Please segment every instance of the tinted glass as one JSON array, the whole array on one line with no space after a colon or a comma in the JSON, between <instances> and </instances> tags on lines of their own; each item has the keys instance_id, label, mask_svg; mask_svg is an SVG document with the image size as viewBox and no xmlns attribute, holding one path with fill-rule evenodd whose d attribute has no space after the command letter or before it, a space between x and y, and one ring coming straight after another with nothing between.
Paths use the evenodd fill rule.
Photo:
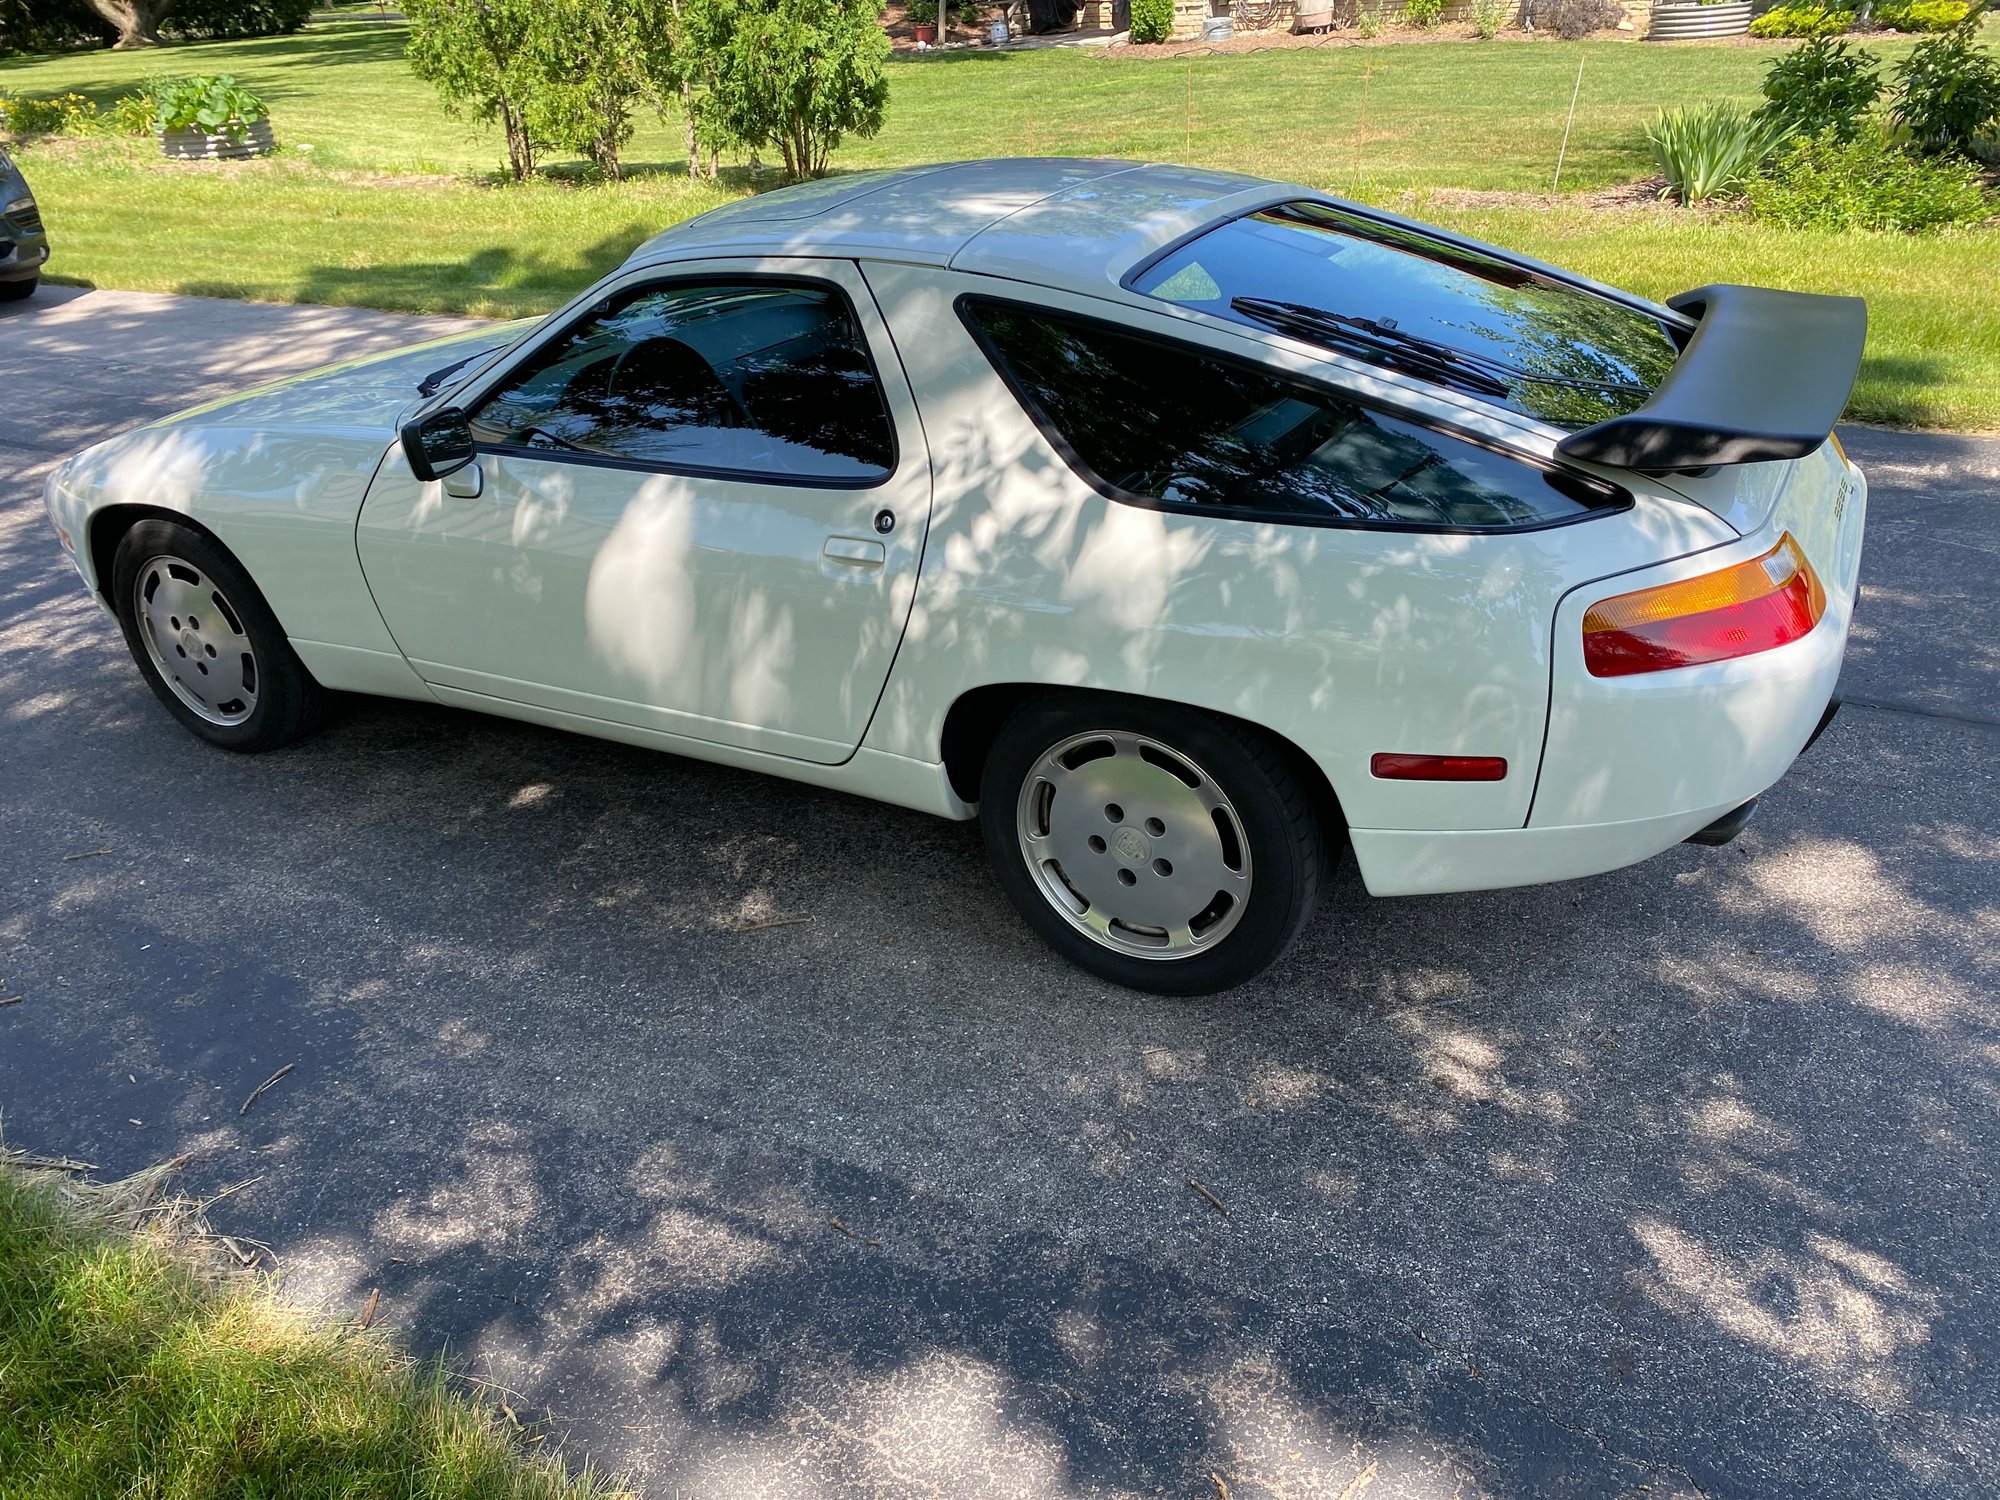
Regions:
<instances>
[{"instance_id":1,"label":"tinted glass","mask_svg":"<svg viewBox=\"0 0 2000 1500\"><path fill-rule=\"evenodd\" d=\"M1624 502L1621 492L1596 480L1530 465L1361 405L1343 396L1254 366L1219 359L1185 345L1131 335L1102 324L992 303L970 303L966 310L1033 413L1071 449L1079 462L1112 489L1159 502L1295 518L1482 528L1548 523Z\"/></svg>"},{"instance_id":2,"label":"tinted glass","mask_svg":"<svg viewBox=\"0 0 2000 1500\"><path fill-rule=\"evenodd\" d=\"M1150 267L1134 284L1141 292L1255 326L1266 326L1231 305L1239 297L1288 301L1326 312L1390 325L1395 333L1441 343L1484 363L1507 387L1506 393L1475 392L1495 403L1570 430L1631 412L1646 401L1679 354L1660 321L1644 312L1522 269L1497 258L1322 205L1297 202L1219 225ZM1363 349L1342 345L1339 352L1370 358Z\"/></svg>"},{"instance_id":3,"label":"tinted glass","mask_svg":"<svg viewBox=\"0 0 2000 1500\"><path fill-rule=\"evenodd\" d=\"M641 291L589 322L536 357L476 412L472 428L481 443L578 453L644 464L735 472L751 477L862 481L884 478L894 465L890 418L859 333L842 297L834 291L767 283L685 285Z\"/></svg>"}]
</instances>

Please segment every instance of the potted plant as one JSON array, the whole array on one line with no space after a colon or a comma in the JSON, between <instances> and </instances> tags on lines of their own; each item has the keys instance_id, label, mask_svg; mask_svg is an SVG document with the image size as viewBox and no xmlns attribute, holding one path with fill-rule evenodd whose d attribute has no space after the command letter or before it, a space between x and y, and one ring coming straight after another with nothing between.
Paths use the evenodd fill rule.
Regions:
<instances>
[{"instance_id":1,"label":"potted plant","mask_svg":"<svg viewBox=\"0 0 2000 1500\"><path fill-rule=\"evenodd\" d=\"M266 106L260 98L227 74L162 80L150 86L155 110L154 129L166 157L179 159L240 159L269 153L275 146Z\"/></svg>"},{"instance_id":2,"label":"potted plant","mask_svg":"<svg viewBox=\"0 0 2000 1500\"><path fill-rule=\"evenodd\" d=\"M915 40L922 45L935 44L938 39L937 21L939 12L938 0L907 0L906 13L912 25Z\"/></svg>"},{"instance_id":3,"label":"potted plant","mask_svg":"<svg viewBox=\"0 0 2000 1500\"><path fill-rule=\"evenodd\" d=\"M1748 33L1753 11L1753 0L1655 0L1649 18L1647 40L1688 40L1738 36Z\"/></svg>"}]
</instances>

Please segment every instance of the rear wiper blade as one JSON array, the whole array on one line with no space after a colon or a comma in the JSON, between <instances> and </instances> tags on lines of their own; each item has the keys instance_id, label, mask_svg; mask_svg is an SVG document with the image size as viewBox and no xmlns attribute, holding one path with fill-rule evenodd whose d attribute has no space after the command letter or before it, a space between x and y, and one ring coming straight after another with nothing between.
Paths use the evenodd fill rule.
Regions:
<instances>
[{"instance_id":1,"label":"rear wiper blade","mask_svg":"<svg viewBox=\"0 0 2000 1500\"><path fill-rule=\"evenodd\" d=\"M1405 368L1411 373L1429 376L1478 394L1503 397L1511 393L1511 385L1485 367L1486 361L1449 346L1367 319L1350 317L1297 303L1240 296L1231 300L1232 309L1250 319L1325 347L1372 356L1371 362Z\"/></svg>"},{"instance_id":2,"label":"rear wiper blade","mask_svg":"<svg viewBox=\"0 0 2000 1500\"><path fill-rule=\"evenodd\" d=\"M1308 339L1352 348L1368 346L1418 351L1452 368L1470 373L1484 381L1482 388L1495 395L1509 395L1510 383L1564 387L1596 392L1619 392L1645 397L1652 395L1646 386L1616 380L1543 374L1494 357L1399 329L1392 320L1344 315L1298 303L1268 299L1235 298L1230 306L1241 314Z\"/></svg>"}]
</instances>

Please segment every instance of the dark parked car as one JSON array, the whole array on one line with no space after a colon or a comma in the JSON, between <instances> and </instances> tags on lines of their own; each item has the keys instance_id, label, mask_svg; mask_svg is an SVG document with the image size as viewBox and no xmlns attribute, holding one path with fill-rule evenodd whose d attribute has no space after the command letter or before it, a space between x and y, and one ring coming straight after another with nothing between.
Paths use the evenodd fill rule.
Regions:
<instances>
[{"instance_id":1,"label":"dark parked car","mask_svg":"<svg viewBox=\"0 0 2000 1500\"><path fill-rule=\"evenodd\" d=\"M38 208L24 176L4 148L0 148L0 301L17 300L30 296L38 285L41 268L48 258L48 242Z\"/></svg>"}]
</instances>

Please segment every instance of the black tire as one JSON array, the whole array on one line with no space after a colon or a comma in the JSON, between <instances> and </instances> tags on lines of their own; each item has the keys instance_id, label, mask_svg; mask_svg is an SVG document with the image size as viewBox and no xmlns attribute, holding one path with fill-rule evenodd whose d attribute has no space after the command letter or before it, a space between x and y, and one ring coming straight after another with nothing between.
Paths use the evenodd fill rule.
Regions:
<instances>
[{"instance_id":1,"label":"black tire","mask_svg":"<svg viewBox=\"0 0 2000 1500\"><path fill-rule=\"evenodd\" d=\"M1325 837L1312 797L1277 744L1243 725L1196 710L1115 695L1063 694L1029 700L1002 723L982 772L980 818L989 860L1001 885L1031 927L1058 953L1092 974L1136 990L1175 996L1206 995L1230 989L1258 975L1283 953L1318 906L1330 869ZM1173 958L1132 957L1079 930L1043 890L1016 833L1023 790L1042 757L1072 737L1099 731L1138 735L1186 759L1221 790L1238 817L1253 876L1242 912L1212 947Z\"/></svg>"},{"instance_id":2,"label":"black tire","mask_svg":"<svg viewBox=\"0 0 2000 1500\"><path fill-rule=\"evenodd\" d=\"M0 302L24 300L33 295L39 284L39 276L22 280L0 281Z\"/></svg>"},{"instance_id":3,"label":"black tire","mask_svg":"<svg viewBox=\"0 0 2000 1500\"><path fill-rule=\"evenodd\" d=\"M155 695L192 734L213 745L238 752L260 752L278 748L319 726L328 706L328 695L299 659L270 608L246 572L217 542L187 525L150 518L132 525L120 540L111 567L111 600L129 649ZM247 717L236 723L211 723L183 701L152 659L140 632L146 627L138 617L136 590L142 568L158 557L180 558L204 575L224 596L255 656L256 699Z\"/></svg>"}]
</instances>

